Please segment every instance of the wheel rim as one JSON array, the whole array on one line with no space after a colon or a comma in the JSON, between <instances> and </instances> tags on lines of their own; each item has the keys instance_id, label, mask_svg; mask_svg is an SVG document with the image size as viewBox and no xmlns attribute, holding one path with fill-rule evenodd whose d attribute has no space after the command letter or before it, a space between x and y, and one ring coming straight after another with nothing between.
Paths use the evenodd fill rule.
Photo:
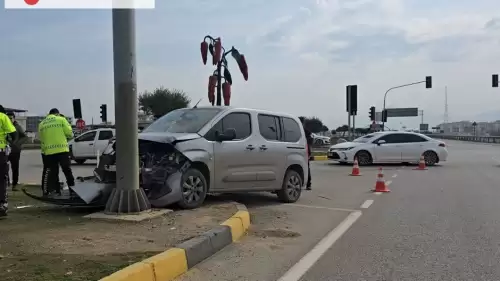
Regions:
<instances>
[{"instance_id":1,"label":"wheel rim","mask_svg":"<svg viewBox=\"0 0 500 281\"><path fill-rule=\"evenodd\" d=\"M300 179L297 175L293 175L291 176L290 176L286 184L286 191L290 198L295 199L299 197L301 192L302 184Z\"/></svg>"},{"instance_id":2,"label":"wheel rim","mask_svg":"<svg viewBox=\"0 0 500 281\"><path fill-rule=\"evenodd\" d=\"M432 165L436 163L437 161L437 157L434 153L430 152L426 152L424 155L424 159L426 163L426 165Z\"/></svg>"},{"instance_id":3,"label":"wheel rim","mask_svg":"<svg viewBox=\"0 0 500 281\"><path fill-rule=\"evenodd\" d=\"M204 191L204 186L203 182L200 177L192 176L188 176L190 177L187 177L183 184L183 197L185 202L189 204L190 203L194 203L199 201L203 195Z\"/></svg>"},{"instance_id":4,"label":"wheel rim","mask_svg":"<svg viewBox=\"0 0 500 281\"><path fill-rule=\"evenodd\" d=\"M359 153L357 157L359 164L364 165L366 165L370 163L370 158L368 154L363 152Z\"/></svg>"}]
</instances>

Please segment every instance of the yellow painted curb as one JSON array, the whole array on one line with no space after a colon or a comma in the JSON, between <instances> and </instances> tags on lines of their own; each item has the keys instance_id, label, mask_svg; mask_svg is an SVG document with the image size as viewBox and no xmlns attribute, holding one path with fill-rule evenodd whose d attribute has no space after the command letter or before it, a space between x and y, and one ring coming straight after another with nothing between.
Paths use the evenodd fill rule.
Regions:
<instances>
[{"instance_id":1,"label":"yellow painted curb","mask_svg":"<svg viewBox=\"0 0 500 281\"><path fill-rule=\"evenodd\" d=\"M156 281L154 270L152 265L141 262L139 262L129 266L110 275L99 280L102 281Z\"/></svg>"},{"instance_id":2,"label":"yellow painted curb","mask_svg":"<svg viewBox=\"0 0 500 281\"><path fill-rule=\"evenodd\" d=\"M313 160L318 161L323 161L328 160L328 157L326 155L323 155L319 156L313 156Z\"/></svg>"},{"instance_id":3,"label":"yellow painted curb","mask_svg":"<svg viewBox=\"0 0 500 281\"><path fill-rule=\"evenodd\" d=\"M100 281L170 281L183 274L189 271L188 262L186 250L174 247L147 259L133 264L99 280ZM230 228L231 236L233 242L241 238L246 233L250 226L250 214L244 205L237 204L239 210L230 218L221 224Z\"/></svg>"},{"instance_id":4,"label":"yellow painted curb","mask_svg":"<svg viewBox=\"0 0 500 281\"><path fill-rule=\"evenodd\" d=\"M246 230L243 225L242 219L237 217L232 217L221 224L230 227L231 231L232 239L233 242L236 241L245 234Z\"/></svg>"},{"instance_id":5,"label":"yellow painted curb","mask_svg":"<svg viewBox=\"0 0 500 281\"><path fill-rule=\"evenodd\" d=\"M172 280L180 275L184 273L188 270L187 259L186 254L184 249L176 248L172 248L164 252L156 255L141 262L143 263L151 265L154 270L155 280L166 280Z\"/></svg>"}]
</instances>

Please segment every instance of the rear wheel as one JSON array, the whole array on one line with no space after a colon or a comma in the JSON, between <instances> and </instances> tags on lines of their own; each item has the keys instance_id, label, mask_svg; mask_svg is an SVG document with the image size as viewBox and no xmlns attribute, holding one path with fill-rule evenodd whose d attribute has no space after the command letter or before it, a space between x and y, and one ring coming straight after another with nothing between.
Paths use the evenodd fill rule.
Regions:
<instances>
[{"instance_id":1,"label":"rear wheel","mask_svg":"<svg viewBox=\"0 0 500 281\"><path fill-rule=\"evenodd\" d=\"M357 158L358 162L358 163L360 166L364 166L371 165L373 162L373 160L370 153L367 151L366 151L363 150L356 153L355 158Z\"/></svg>"},{"instance_id":2,"label":"rear wheel","mask_svg":"<svg viewBox=\"0 0 500 281\"><path fill-rule=\"evenodd\" d=\"M285 176L282 184L282 188L277 193L278 197L282 202L287 203L294 203L300 198L303 184L303 180L299 173L293 170L288 170Z\"/></svg>"},{"instance_id":3,"label":"rear wheel","mask_svg":"<svg viewBox=\"0 0 500 281\"><path fill-rule=\"evenodd\" d=\"M198 170L194 168L189 168L183 175L181 183L182 198L178 203L179 206L184 209L193 209L198 207L202 205L206 197L208 190L208 186L205 178L203 174Z\"/></svg>"},{"instance_id":4,"label":"rear wheel","mask_svg":"<svg viewBox=\"0 0 500 281\"><path fill-rule=\"evenodd\" d=\"M423 153L425 164L428 166L432 166L436 164L438 161L438 157L436 153L432 151L427 151Z\"/></svg>"}]
</instances>

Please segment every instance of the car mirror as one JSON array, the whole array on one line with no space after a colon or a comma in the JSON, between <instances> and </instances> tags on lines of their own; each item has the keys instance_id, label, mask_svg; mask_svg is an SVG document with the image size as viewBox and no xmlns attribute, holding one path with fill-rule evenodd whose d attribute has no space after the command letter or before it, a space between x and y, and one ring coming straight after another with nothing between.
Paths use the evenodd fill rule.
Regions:
<instances>
[{"instance_id":1,"label":"car mirror","mask_svg":"<svg viewBox=\"0 0 500 281\"><path fill-rule=\"evenodd\" d=\"M235 129L231 128L228 128L230 129L226 129L223 133L216 132L216 137L217 141L221 142L226 141L234 140L236 137L236 133Z\"/></svg>"},{"instance_id":2,"label":"car mirror","mask_svg":"<svg viewBox=\"0 0 500 281\"><path fill-rule=\"evenodd\" d=\"M384 140L378 140L377 143L377 145L380 145L386 143L386 141Z\"/></svg>"}]
</instances>

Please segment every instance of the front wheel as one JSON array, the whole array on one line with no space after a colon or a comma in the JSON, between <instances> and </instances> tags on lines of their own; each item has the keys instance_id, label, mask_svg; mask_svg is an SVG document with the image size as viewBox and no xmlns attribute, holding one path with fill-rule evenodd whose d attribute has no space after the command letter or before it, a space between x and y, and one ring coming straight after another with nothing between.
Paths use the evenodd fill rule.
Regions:
<instances>
[{"instance_id":1,"label":"front wheel","mask_svg":"<svg viewBox=\"0 0 500 281\"><path fill-rule=\"evenodd\" d=\"M432 166L436 164L438 161L438 157L436 153L432 151L427 151L423 154L425 163L428 166Z\"/></svg>"},{"instance_id":2,"label":"front wheel","mask_svg":"<svg viewBox=\"0 0 500 281\"><path fill-rule=\"evenodd\" d=\"M208 191L208 187L207 182L204 175L198 170L194 168L189 168L183 175L181 183L181 187L182 195L181 199L178 203L179 206L184 209L192 209L200 207L203 203L206 197Z\"/></svg>"},{"instance_id":3,"label":"front wheel","mask_svg":"<svg viewBox=\"0 0 500 281\"><path fill-rule=\"evenodd\" d=\"M282 188L277 192L278 197L282 202L287 203L292 203L296 202L300 198L303 184L303 180L300 175L296 171L292 170L288 170L285 176L282 184Z\"/></svg>"},{"instance_id":4,"label":"front wheel","mask_svg":"<svg viewBox=\"0 0 500 281\"><path fill-rule=\"evenodd\" d=\"M360 151L356 154L355 158L357 158L358 162L358 163L360 166L364 166L371 165L373 162L372 158L369 152L362 150L364 151Z\"/></svg>"}]
</instances>

